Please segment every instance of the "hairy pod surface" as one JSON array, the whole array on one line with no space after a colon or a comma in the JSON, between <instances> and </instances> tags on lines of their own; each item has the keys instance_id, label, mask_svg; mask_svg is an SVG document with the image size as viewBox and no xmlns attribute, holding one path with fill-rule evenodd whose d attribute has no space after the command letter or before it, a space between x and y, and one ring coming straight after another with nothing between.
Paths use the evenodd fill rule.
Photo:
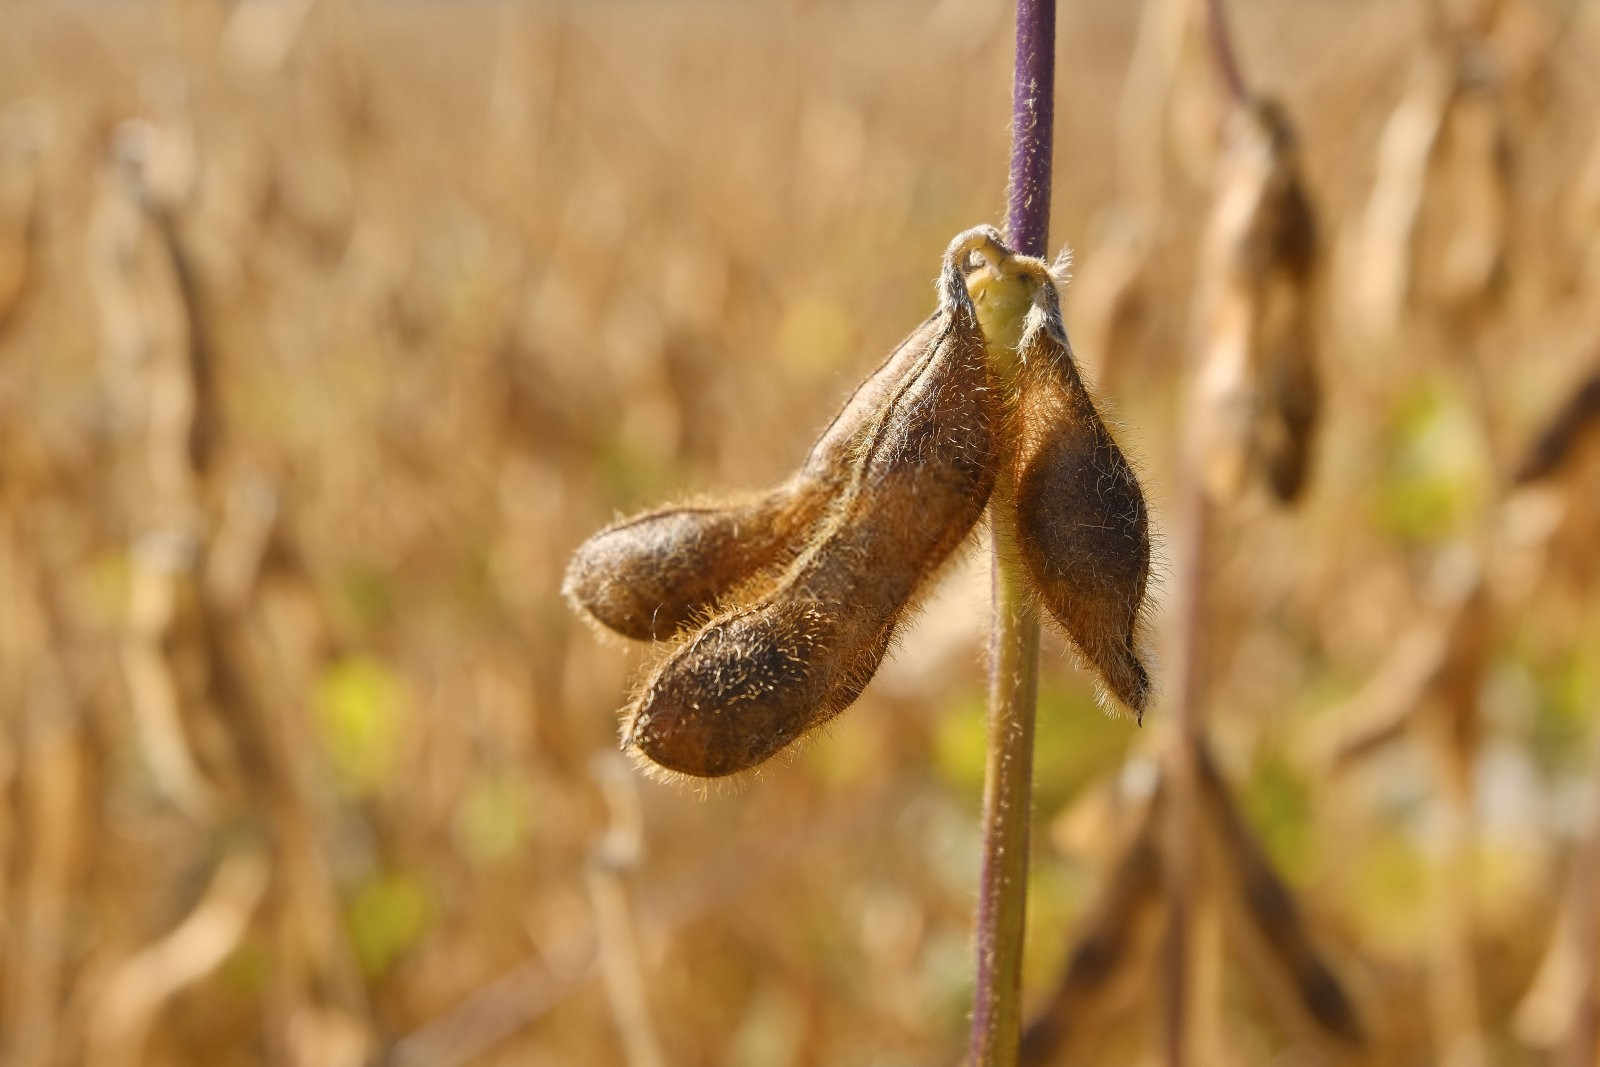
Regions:
<instances>
[{"instance_id":1,"label":"hairy pod surface","mask_svg":"<svg viewBox=\"0 0 1600 1067\"><path fill-rule=\"evenodd\" d=\"M667 770L702 777L726 776L755 766L852 703L875 671L919 588L966 536L985 506L994 482L992 395L988 387L983 336L957 265L958 248L953 244L940 277L940 310L912 354L904 375L885 391L850 466L847 484L809 545L774 583L680 639L648 677L623 726L624 746Z\"/></svg>"},{"instance_id":2,"label":"hairy pod surface","mask_svg":"<svg viewBox=\"0 0 1600 1067\"><path fill-rule=\"evenodd\" d=\"M578 611L625 637L642 640L663 639L713 612L730 593L765 574L774 575L801 554L808 538L851 476L851 460L874 425L876 415L930 340L937 319L930 317L898 345L878 370L862 383L813 446L799 470L774 489L737 500L671 506L653 510L601 529L578 548L568 565L562 592Z\"/></svg>"},{"instance_id":3,"label":"hairy pod surface","mask_svg":"<svg viewBox=\"0 0 1600 1067\"><path fill-rule=\"evenodd\" d=\"M1044 607L1098 673L1111 694L1141 718L1149 697L1149 677L1134 648L1148 581L1150 545L1147 507L1136 475L1101 418L1079 374L1062 324L1056 288L1045 278L1028 316L1018 348L1017 388L1013 413L1013 451L1005 464L1015 486L1017 547Z\"/></svg>"},{"instance_id":4,"label":"hairy pod surface","mask_svg":"<svg viewBox=\"0 0 1600 1067\"><path fill-rule=\"evenodd\" d=\"M1235 499L1258 474L1277 499L1288 504L1298 497L1306 481L1321 395L1315 366L1313 309L1317 256L1316 222L1299 173L1294 136L1285 113L1272 101L1255 101L1237 114L1208 239L1206 276L1202 288L1201 320L1205 331L1203 364L1198 375L1195 434L1206 488L1216 499Z\"/></svg>"}]
</instances>

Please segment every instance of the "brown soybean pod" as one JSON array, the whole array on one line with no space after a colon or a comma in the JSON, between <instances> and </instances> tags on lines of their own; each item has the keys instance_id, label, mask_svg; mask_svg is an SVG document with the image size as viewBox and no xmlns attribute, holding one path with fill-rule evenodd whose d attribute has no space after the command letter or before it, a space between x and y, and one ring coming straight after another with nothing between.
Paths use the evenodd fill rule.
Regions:
<instances>
[{"instance_id":1,"label":"brown soybean pod","mask_svg":"<svg viewBox=\"0 0 1600 1067\"><path fill-rule=\"evenodd\" d=\"M623 728L624 746L666 770L707 778L736 773L756 765L852 703L878 666L918 589L965 537L985 506L994 480L991 404L983 339L951 246L940 279L941 308L911 367L885 400L851 467L850 482L815 539L774 585L750 602L719 615L675 645L646 680Z\"/></svg>"},{"instance_id":2,"label":"brown soybean pod","mask_svg":"<svg viewBox=\"0 0 1600 1067\"><path fill-rule=\"evenodd\" d=\"M849 477L851 457L888 393L894 389L926 342L936 319L930 317L898 345L876 372L860 385L812 448L800 470L774 489L736 502L681 505L657 509L609 526L593 535L576 550L566 572L562 590L575 609L623 636L640 640L663 639L709 613L728 593L763 573L781 570L803 550L806 539Z\"/></svg>"},{"instance_id":3,"label":"brown soybean pod","mask_svg":"<svg viewBox=\"0 0 1600 1067\"><path fill-rule=\"evenodd\" d=\"M1099 674L1112 694L1141 717L1149 696L1149 677L1134 648L1148 577L1150 549L1147 508L1135 473L1108 431L1080 377L1062 325L1054 284L1043 281L1019 346L1020 362L1014 413L1015 447L1008 474L1015 479L1018 548L1043 606Z\"/></svg>"}]
</instances>

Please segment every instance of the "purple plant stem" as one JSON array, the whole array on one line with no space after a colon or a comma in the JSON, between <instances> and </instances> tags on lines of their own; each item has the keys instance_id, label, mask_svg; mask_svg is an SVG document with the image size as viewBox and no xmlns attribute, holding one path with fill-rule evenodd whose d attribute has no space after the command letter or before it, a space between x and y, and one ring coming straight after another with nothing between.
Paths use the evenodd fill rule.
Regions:
<instances>
[{"instance_id":1,"label":"purple plant stem","mask_svg":"<svg viewBox=\"0 0 1600 1067\"><path fill-rule=\"evenodd\" d=\"M1017 1061L1021 1030L1021 962L1024 942L1039 623L1015 549L1014 486L1002 477L989 504L994 540L988 747L983 819L983 855L976 930L977 972L969 1057L974 1067L1012 1067ZM1011 159L1008 192L1007 236L1013 248L1040 257L1045 251L1049 216L1052 149L1055 22L1055 0L1018 0Z\"/></svg>"},{"instance_id":2,"label":"purple plant stem","mask_svg":"<svg viewBox=\"0 0 1600 1067\"><path fill-rule=\"evenodd\" d=\"M1056 8L1054 0L1018 0L1017 6L1013 96L1012 145L1008 187L1007 238L1013 248L1028 255L1045 255L1050 208L1053 142L1054 91L1054 63Z\"/></svg>"}]
</instances>

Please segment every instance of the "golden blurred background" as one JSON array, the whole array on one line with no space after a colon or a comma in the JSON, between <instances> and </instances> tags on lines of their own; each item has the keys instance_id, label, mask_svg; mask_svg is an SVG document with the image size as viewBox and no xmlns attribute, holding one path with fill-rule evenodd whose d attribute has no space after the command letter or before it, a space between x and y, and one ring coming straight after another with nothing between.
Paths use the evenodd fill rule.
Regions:
<instances>
[{"instance_id":1,"label":"golden blurred background","mask_svg":"<svg viewBox=\"0 0 1600 1067\"><path fill-rule=\"evenodd\" d=\"M932 280L950 235L1001 215L1009 140L1011 5L977 0L458 3L274 0L59 1L7 7L0 42L0 671L0 1064L128 1064L586 1064L901 1065L959 1062L971 999L989 577L982 538L949 573L855 709L748 781L705 793L643 780L614 751L639 649L599 639L560 600L572 548L613 516L706 490L772 484L792 467L856 381L932 307ZM1330 1032L1267 939L1229 939L1209 1020L1223 1064L1594 1064L1571 1050L1592 1005L1600 872L1600 603L1595 594L1600 448L1570 448L1554 472L1513 484L1530 445L1600 360L1600 8L1580 0L1236 0L1230 6L1241 65L1292 117L1323 238L1315 329L1326 403L1308 494L1292 512L1251 498L1218 531L1205 628L1213 747L1247 833L1295 893L1291 907L1360 1017L1360 1037ZM1192 0L1060 4L1053 242L1077 250L1067 323L1167 534L1225 101ZM1060 641L1045 639L1024 988L1030 1013L1068 1034L1041 1063L1158 1063L1160 951L1149 901L1119 891L1170 701L1162 694L1142 728L1106 716ZM1062 981L1096 923L1116 921L1120 940L1093 982ZM1262 925L1263 901L1244 891L1225 922ZM1159 687L1166 623L1150 635Z\"/></svg>"}]
</instances>

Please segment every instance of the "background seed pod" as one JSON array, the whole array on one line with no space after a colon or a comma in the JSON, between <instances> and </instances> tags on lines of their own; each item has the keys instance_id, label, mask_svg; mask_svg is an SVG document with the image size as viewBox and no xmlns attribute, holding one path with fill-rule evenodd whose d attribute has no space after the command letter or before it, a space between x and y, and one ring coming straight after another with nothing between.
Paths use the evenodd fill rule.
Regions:
<instances>
[{"instance_id":1,"label":"background seed pod","mask_svg":"<svg viewBox=\"0 0 1600 1067\"><path fill-rule=\"evenodd\" d=\"M953 254L947 254L941 281L941 310L902 381L887 395L854 463L846 490L815 539L773 587L682 638L651 673L623 728L628 749L666 770L705 777L731 774L754 766L852 703L875 671L916 593L967 534L987 503L994 480L991 403L982 338Z\"/></svg>"},{"instance_id":2,"label":"background seed pod","mask_svg":"<svg viewBox=\"0 0 1600 1067\"><path fill-rule=\"evenodd\" d=\"M770 580L802 552L808 536L849 478L851 457L874 424L875 416L929 341L936 319L932 316L900 343L875 373L862 383L812 448L801 468L777 488L742 499L688 504L657 509L607 527L586 540L571 558L563 584L564 595L579 613L624 636L640 640L665 638L712 611L733 590L764 575Z\"/></svg>"},{"instance_id":3,"label":"background seed pod","mask_svg":"<svg viewBox=\"0 0 1600 1067\"><path fill-rule=\"evenodd\" d=\"M1149 677L1134 648L1148 578L1150 550L1147 508L1136 476L1099 415L1079 375L1061 321L1056 289L1047 282L1038 304L1030 311L1023 339L1014 414L1015 451L1005 469L1014 483L1018 547L1045 609L1099 674L1111 694L1141 717L1149 696Z\"/></svg>"},{"instance_id":4,"label":"background seed pod","mask_svg":"<svg viewBox=\"0 0 1600 1067\"><path fill-rule=\"evenodd\" d=\"M1286 115L1274 101L1258 100L1236 111L1207 243L1198 310L1203 362L1196 379L1195 440L1207 489L1218 499L1234 499L1258 473L1275 497L1286 503L1297 499L1305 483L1320 400L1313 339L1317 251L1316 220L1300 176L1294 135Z\"/></svg>"}]
</instances>

